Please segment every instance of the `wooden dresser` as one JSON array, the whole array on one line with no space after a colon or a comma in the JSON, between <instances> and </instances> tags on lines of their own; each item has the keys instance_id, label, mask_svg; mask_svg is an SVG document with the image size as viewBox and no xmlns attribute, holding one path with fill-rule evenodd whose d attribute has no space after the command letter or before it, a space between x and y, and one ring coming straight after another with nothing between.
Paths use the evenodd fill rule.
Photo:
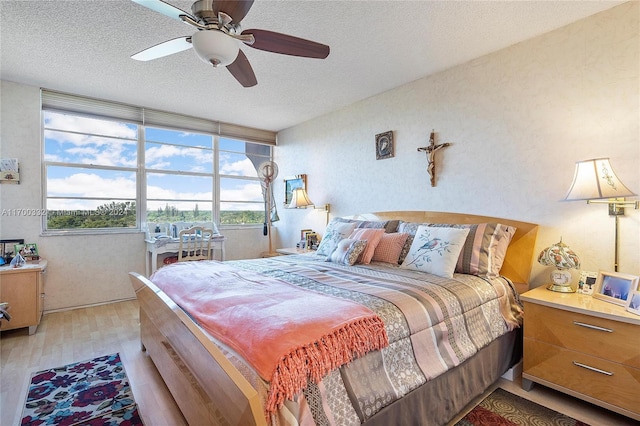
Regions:
<instances>
[{"instance_id":1,"label":"wooden dresser","mask_svg":"<svg viewBox=\"0 0 640 426\"><path fill-rule=\"evenodd\" d=\"M593 298L588 295L552 292L542 286L520 295L525 305L523 388L529 391L535 382L563 392L640 421L640 317L626 311L624 307Z\"/></svg>"},{"instance_id":2,"label":"wooden dresser","mask_svg":"<svg viewBox=\"0 0 640 426\"><path fill-rule=\"evenodd\" d=\"M25 266L18 268L7 266L0 268L0 302L8 302L9 312L11 316L11 321L0 320L0 327L2 331L20 328L29 327L29 335L34 334L42 316L44 301L44 289L47 261L42 259L37 263L28 262Z\"/></svg>"}]
</instances>

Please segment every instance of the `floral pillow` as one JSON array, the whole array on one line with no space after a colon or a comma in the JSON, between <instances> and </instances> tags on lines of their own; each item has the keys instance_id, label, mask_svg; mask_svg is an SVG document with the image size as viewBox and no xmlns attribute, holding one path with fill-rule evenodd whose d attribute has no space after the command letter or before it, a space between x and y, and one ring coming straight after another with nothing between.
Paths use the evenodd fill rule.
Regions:
<instances>
[{"instance_id":1,"label":"floral pillow","mask_svg":"<svg viewBox=\"0 0 640 426\"><path fill-rule=\"evenodd\" d=\"M452 278L461 251L468 235L469 229L433 227L421 225L417 230L412 244L410 250L401 266L402 268L416 270L429 273L446 278Z\"/></svg>"},{"instance_id":2,"label":"floral pillow","mask_svg":"<svg viewBox=\"0 0 640 426\"><path fill-rule=\"evenodd\" d=\"M422 225L430 225L427 223L401 222L398 226L398 232L403 233L407 233L408 237L405 242L400 254L398 261L399 265L403 263L410 249L412 244L418 228Z\"/></svg>"},{"instance_id":3,"label":"floral pillow","mask_svg":"<svg viewBox=\"0 0 640 426\"><path fill-rule=\"evenodd\" d=\"M347 239L342 239L338 244L336 248L333 252L327 259L327 261L350 266L354 265L361 254L363 253L367 246L367 240Z\"/></svg>"},{"instance_id":4,"label":"floral pillow","mask_svg":"<svg viewBox=\"0 0 640 426\"><path fill-rule=\"evenodd\" d=\"M332 220L328 225L316 253L318 255L329 257L337 247L339 241L349 236L356 226L356 222L343 222L335 220Z\"/></svg>"}]
</instances>

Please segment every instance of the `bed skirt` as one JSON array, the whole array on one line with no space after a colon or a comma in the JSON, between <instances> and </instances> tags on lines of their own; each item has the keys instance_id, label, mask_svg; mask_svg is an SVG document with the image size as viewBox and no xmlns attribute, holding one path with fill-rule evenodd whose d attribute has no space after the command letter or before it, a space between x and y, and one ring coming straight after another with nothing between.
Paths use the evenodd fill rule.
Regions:
<instances>
[{"instance_id":1,"label":"bed skirt","mask_svg":"<svg viewBox=\"0 0 640 426\"><path fill-rule=\"evenodd\" d=\"M510 368L520 360L522 352L522 329L517 329L498 338L472 357L457 367L431 380L380 411L365 422L365 426L385 426L393 424L430 426L441 426L445 425L465 408L468 403L480 395L494 383Z\"/></svg>"}]
</instances>

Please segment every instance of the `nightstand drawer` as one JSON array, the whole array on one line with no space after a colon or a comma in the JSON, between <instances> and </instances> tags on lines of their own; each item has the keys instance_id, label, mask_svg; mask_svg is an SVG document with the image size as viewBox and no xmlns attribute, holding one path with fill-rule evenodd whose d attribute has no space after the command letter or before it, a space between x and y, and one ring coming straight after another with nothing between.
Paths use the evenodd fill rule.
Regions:
<instances>
[{"instance_id":1,"label":"nightstand drawer","mask_svg":"<svg viewBox=\"0 0 640 426\"><path fill-rule=\"evenodd\" d=\"M546 343L524 338L524 362L523 377L530 375L616 406L640 414L640 369L633 368Z\"/></svg>"},{"instance_id":2,"label":"nightstand drawer","mask_svg":"<svg viewBox=\"0 0 640 426\"><path fill-rule=\"evenodd\" d=\"M524 337L577 351L640 369L640 336L637 326L630 324L553 308L533 303L525 303L525 314Z\"/></svg>"}]
</instances>

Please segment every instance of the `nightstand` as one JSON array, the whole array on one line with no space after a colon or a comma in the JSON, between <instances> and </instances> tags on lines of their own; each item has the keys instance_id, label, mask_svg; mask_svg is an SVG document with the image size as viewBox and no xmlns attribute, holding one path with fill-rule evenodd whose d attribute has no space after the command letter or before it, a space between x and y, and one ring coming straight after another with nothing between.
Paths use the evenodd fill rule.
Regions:
<instances>
[{"instance_id":1,"label":"nightstand","mask_svg":"<svg viewBox=\"0 0 640 426\"><path fill-rule=\"evenodd\" d=\"M29 262L19 268L13 268L7 265L0 268L0 302L8 302L8 311L11 315L11 321L0 320L0 330L4 331L19 328L28 327L28 335L34 334L41 320L44 303L44 290L47 264L47 260L41 258L37 263Z\"/></svg>"},{"instance_id":2,"label":"nightstand","mask_svg":"<svg viewBox=\"0 0 640 426\"><path fill-rule=\"evenodd\" d=\"M316 250L310 250L302 249L294 247L289 247L291 248L281 248L276 250L276 253L277 252L284 255L292 255L310 253L314 252Z\"/></svg>"},{"instance_id":3,"label":"nightstand","mask_svg":"<svg viewBox=\"0 0 640 426\"><path fill-rule=\"evenodd\" d=\"M551 292L542 286L520 295L524 305L524 345L523 388L529 391L535 382L560 391L640 421L640 317L626 311L624 307L596 299L589 295Z\"/></svg>"}]
</instances>

